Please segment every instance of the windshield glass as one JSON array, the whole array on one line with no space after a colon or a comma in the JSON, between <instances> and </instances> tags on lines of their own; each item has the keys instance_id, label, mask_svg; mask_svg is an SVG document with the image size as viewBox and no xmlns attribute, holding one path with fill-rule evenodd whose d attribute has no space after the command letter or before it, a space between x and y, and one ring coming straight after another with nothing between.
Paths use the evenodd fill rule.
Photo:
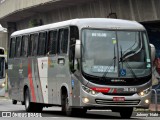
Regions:
<instances>
[{"instance_id":1,"label":"windshield glass","mask_svg":"<svg viewBox=\"0 0 160 120\"><path fill-rule=\"evenodd\" d=\"M94 30L84 29L82 32L82 71L90 75L99 76L103 76L106 71L107 73L106 77L128 77L133 77L133 72L134 72L136 76L144 76L151 73L150 72L151 66L148 47L148 43L146 35L144 32L134 31L118 31L98 30ZM124 69L127 73L123 76L121 76L119 73L121 69ZM123 61L119 60L123 57Z\"/></svg>"}]
</instances>

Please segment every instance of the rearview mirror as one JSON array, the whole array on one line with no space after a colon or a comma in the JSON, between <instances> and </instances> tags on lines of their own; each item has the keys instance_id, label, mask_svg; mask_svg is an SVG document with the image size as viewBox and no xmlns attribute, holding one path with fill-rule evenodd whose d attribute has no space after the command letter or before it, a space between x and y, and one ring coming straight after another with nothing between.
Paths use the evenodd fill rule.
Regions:
<instances>
[{"instance_id":1,"label":"rearview mirror","mask_svg":"<svg viewBox=\"0 0 160 120\"><path fill-rule=\"evenodd\" d=\"M151 53L151 57L152 63L155 59L155 50L156 52L155 47L153 44L150 44Z\"/></svg>"},{"instance_id":2,"label":"rearview mirror","mask_svg":"<svg viewBox=\"0 0 160 120\"><path fill-rule=\"evenodd\" d=\"M75 58L78 59L79 59L81 55L80 48L81 45L80 40L76 40L75 49Z\"/></svg>"}]
</instances>

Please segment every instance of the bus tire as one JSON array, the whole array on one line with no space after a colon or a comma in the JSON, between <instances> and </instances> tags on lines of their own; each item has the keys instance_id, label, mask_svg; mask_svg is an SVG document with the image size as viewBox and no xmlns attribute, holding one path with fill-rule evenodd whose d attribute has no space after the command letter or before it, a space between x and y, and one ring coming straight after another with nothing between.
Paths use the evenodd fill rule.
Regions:
<instances>
[{"instance_id":1,"label":"bus tire","mask_svg":"<svg viewBox=\"0 0 160 120\"><path fill-rule=\"evenodd\" d=\"M25 104L25 108L26 112L33 112L34 110L33 104L31 103L30 96L29 89L26 89L24 99Z\"/></svg>"},{"instance_id":2,"label":"bus tire","mask_svg":"<svg viewBox=\"0 0 160 120\"><path fill-rule=\"evenodd\" d=\"M25 102L23 101L21 101L21 105L25 105Z\"/></svg>"},{"instance_id":3,"label":"bus tire","mask_svg":"<svg viewBox=\"0 0 160 120\"><path fill-rule=\"evenodd\" d=\"M68 95L62 95L62 112L63 112L68 116L73 116L74 115L73 111L74 113L73 107L72 109L69 105L69 102Z\"/></svg>"},{"instance_id":4,"label":"bus tire","mask_svg":"<svg viewBox=\"0 0 160 120\"><path fill-rule=\"evenodd\" d=\"M16 105L17 104L17 100L12 100L12 104Z\"/></svg>"},{"instance_id":5,"label":"bus tire","mask_svg":"<svg viewBox=\"0 0 160 120\"><path fill-rule=\"evenodd\" d=\"M120 114L121 118L128 119L132 116L133 108L131 107L127 108L125 108L121 109Z\"/></svg>"}]
</instances>

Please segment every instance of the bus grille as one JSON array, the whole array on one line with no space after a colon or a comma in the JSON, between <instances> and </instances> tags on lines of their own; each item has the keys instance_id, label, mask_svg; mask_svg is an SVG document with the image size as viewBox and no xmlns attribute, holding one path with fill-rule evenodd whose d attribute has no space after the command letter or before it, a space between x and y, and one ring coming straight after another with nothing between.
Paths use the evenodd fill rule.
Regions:
<instances>
[{"instance_id":1,"label":"bus grille","mask_svg":"<svg viewBox=\"0 0 160 120\"><path fill-rule=\"evenodd\" d=\"M109 100L101 99L97 99L95 100L97 104L108 105L138 105L140 101L141 100L125 100L124 102Z\"/></svg>"}]
</instances>

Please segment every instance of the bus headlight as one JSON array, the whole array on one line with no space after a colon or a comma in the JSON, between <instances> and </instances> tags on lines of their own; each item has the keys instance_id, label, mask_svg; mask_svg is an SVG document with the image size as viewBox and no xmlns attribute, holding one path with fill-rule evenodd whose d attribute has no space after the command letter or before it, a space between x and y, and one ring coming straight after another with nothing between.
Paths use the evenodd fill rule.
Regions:
<instances>
[{"instance_id":1,"label":"bus headlight","mask_svg":"<svg viewBox=\"0 0 160 120\"><path fill-rule=\"evenodd\" d=\"M0 86L5 87L5 83L1 83L3 84Z\"/></svg>"},{"instance_id":2,"label":"bus headlight","mask_svg":"<svg viewBox=\"0 0 160 120\"><path fill-rule=\"evenodd\" d=\"M139 93L140 96L143 96L147 94L151 91L151 87L148 88L144 90Z\"/></svg>"},{"instance_id":3,"label":"bus headlight","mask_svg":"<svg viewBox=\"0 0 160 120\"><path fill-rule=\"evenodd\" d=\"M82 89L86 92L90 94L95 95L99 93L100 92L97 92L83 85L82 84Z\"/></svg>"}]
</instances>

